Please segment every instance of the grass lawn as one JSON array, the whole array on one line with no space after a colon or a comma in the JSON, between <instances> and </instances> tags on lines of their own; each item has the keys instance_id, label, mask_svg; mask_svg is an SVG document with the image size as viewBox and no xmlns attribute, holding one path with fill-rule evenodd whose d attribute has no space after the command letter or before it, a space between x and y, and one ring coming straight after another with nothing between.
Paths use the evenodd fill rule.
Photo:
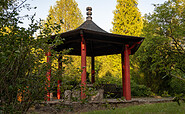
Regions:
<instances>
[{"instance_id":1,"label":"grass lawn","mask_svg":"<svg viewBox=\"0 0 185 114\"><path fill-rule=\"evenodd\" d=\"M180 107L176 102L171 102L169 103L163 103L149 104L139 105L131 106L123 108L117 108L113 110L114 109L110 110L102 110L89 112L83 113L86 114L142 114L140 113L148 114L152 114L150 113L155 114L155 113L162 114L185 114L185 103L181 103Z\"/></svg>"}]
</instances>

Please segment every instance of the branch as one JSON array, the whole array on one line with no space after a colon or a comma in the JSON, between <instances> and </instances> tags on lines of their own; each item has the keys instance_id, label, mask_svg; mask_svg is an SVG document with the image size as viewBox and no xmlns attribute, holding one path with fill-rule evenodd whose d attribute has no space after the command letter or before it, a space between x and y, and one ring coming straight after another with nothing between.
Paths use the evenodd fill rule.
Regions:
<instances>
[{"instance_id":1,"label":"branch","mask_svg":"<svg viewBox=\"0 0 185 114\"><path fill-rule=\"evenodd\" d=\"M180 67L176 67L183 72L184 74L185 72L185 70Z\"/></svg>"},{"instance_id":2,"label":"branch","mask_svg":"<svg viewBox=\"0 0 185 114\"><path fill-rule=\"evenodd\" d=\"M14 11L17 9L27 1L28 0L24 0L26 1L23 1L20 5L15 8L14 8L13 12Z\"/></svg>"},{"instance_id":3,"label":"branch","mask_svg":"<svg viewBox=\"0 0 185 114\"><path fill-rule=\"evenodd\" d=\"M169 74L172 76L178 79L185 81L185 79L172 74Z\"/></svg>"},{"instance_id":4,"label":"branch","mask_svg":"<svg viewBox=\"0 0 185 114\"><path fill-rule=\"evenodd\" d=\"M180 45L176 39L172 36L173 31L171 25L170 28L170 33L171 31L170 37L176 42L174 43L177 49L178 49L178 45L179 46L181 50L185 52L184 48ZM171 21L170 24L172 24ZM179 51L178 50L178 52L179 52Z\"/></svg>"},{"instance_id":5,"label":"branch","mask_svg":"<svg viewBox=\"0 0 185 114\"><path fill-rule=\"evenodd\" d=\"M184 48L183 48L173 36L169 36L176 42L174 43L177 49L178 49L178 45L179 46L181 50L185 52Z\"/></svg>"}]
</instances>

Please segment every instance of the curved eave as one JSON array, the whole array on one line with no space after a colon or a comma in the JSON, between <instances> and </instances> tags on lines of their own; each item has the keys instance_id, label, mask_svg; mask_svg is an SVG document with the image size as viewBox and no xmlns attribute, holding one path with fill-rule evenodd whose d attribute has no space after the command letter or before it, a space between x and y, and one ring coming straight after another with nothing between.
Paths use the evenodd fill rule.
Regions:
<instances>
[{"instance_id":1,"label":"curved eave","mask_svg":"<svg viewBox=\"0 0 185 114\"><path fill-rule=\"evenodd\" d=\"M62 44L56 47L55 50L59 51L63 49L67 49L72 48L74 49L68 54L71 55L81 55L81 48L80 46L81 38L80 34L84 34L83 35L86 40L87 46L87 56L99 56L104 55L119 54L124 50L124 46L125 44L129 44L130 47L136 43L137 42L141 42L145 39L143 37L139 37L122 35L115 34L109 33L101 32L90 30L79 28L81 29L77 29L60 34L60 37L65 39L64 42L64 44ZM140 45L141 44L136 44L131 50L131 54L134 54L138 49Z\"/></svg>"}]
</instances>

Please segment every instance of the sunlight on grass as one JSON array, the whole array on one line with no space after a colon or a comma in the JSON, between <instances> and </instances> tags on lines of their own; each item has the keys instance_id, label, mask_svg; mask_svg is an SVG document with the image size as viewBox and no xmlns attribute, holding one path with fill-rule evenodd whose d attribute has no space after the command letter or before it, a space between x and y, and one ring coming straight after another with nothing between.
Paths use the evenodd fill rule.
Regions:
<instances>
[{"instance_id":1,"label":"sunlight on grass","mask_svg":"<svg viewBox=\"0 0 185 114\"><path fill-rule=\"evenodd\" d=\"M145 114L152 113L173 114L185 114L185 103L181 103L180 107L177 103L173 102L171 103L165 103L149 104L139 105L135 106L131 106L123 108L117 108L114 110L103 110L95 111L84 113L85 114L121 114L125 113L134 114L139 114L143 113Z\"/></svg>"}]
</instances>

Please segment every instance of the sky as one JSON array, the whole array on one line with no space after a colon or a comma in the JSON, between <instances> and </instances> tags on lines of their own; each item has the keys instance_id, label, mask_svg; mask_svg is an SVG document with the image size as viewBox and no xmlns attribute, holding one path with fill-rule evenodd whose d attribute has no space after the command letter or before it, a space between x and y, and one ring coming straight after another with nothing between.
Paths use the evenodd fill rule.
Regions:
<instances>
[{"instance_id":1,"label":"sky","mask_svg":"<svg viewBox=\"0 0 185 114\"><path fill-rule=\"evenodd\" d=\"M81 11L85 19L86 17L86 7L90 6L91 8L92 6L92 20L100 27L108 32L112 29L112 21L114 16L113 13L116 7L116 1L118 0L76 0L76 1L78 4L78 6ZM56 5L55 4L57 0L27 0L25 4L29 4L34 7L35 7L36 5L37 9L33 9L30 11L25 10L27 9L22 10L21 15L28 14L32 15L32 14L36 13L35 19L37 19L38 21L39 18L44 19L47 17L50 6ZM142 16L145 14L152 13L154 9L154 6L151 4L161 4L168 0L138 0L138 6L140 13L141 11ZM28 20L24 20L24 24L20 26L22 26L27 27L29 22Z\"/></svg>"}]
</instances>

